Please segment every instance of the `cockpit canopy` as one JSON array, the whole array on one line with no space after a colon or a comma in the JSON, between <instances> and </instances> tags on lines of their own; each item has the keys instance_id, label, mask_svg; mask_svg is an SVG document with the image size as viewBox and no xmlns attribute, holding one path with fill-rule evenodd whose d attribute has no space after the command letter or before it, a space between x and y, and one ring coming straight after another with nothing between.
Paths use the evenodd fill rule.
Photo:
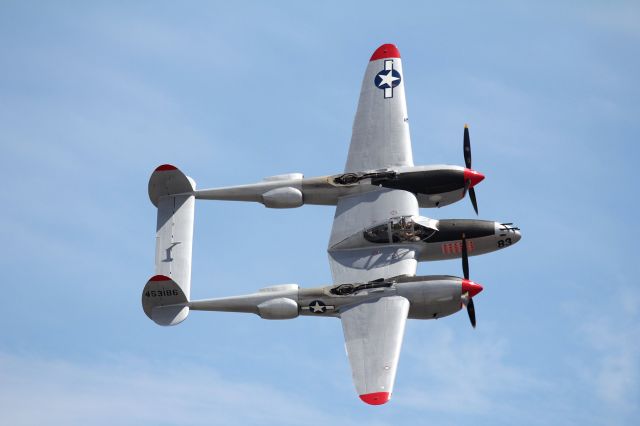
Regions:
<instances>
[{"instance_id":1,"label":"cockpit canopy","mask_svg":"<svg viewBox=\"0 0 640 426\"><path fill-rule=\"evenodd\" d=\"M364 230L363 235L366 240L372 243L384 244L393 243L414 242L425 241L437 231L436 221L434 220L419 216L401 216L391 218L386 222Z\"/></svg>"},{"instance_id":2,"label":"cockpit canopy","mask_svg":"<svg viewBox=\"0 0 640 426\"><path fill-rule=\"evenodd\" d=\"M424 217L418 216L397 216L386 220L363 230L357 232L330 247L330 251L351 250L369 248L374 244L413 244L428 240L438 229L438 221Z\"/></svg>"}]
</instances>

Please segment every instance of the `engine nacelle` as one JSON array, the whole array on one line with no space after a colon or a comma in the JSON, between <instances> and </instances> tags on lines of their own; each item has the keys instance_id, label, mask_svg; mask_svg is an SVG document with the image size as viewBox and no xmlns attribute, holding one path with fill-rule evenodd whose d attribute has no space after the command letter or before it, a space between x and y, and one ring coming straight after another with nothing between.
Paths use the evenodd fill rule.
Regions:
<instances>
[{"instance_id":1,"label":"engine nacelle","mask_svg":"<svg viewBox=\"0 0 640 426\"><path fill-rule=\"evenodd\" d=\"M304 204L303 195L299 189L292 187L283 187L279 188L276 188L266 192L262 196L262 203L268 208L296 208L301 206Z\"/></svg>"},{"instance_id":2,"label":"engine nacelle","mask_svg":"<svg viewBox=\"0 0 640 426\"><path fill-rule=\"evenodd\" d=\"M408 299L411 303L409 317L416 319L432 319L444 317L452 314L460 310L462 306L462 279L456 277L442 276L434 276L432 277L416 277L411 279L415 282L407 282L398 288L398 294Z\"/></svg>"},{"instance_id":3,"label":"engine nacelle","mask_svg":"<svg viewBox=\"0 0 640 426\"><path fill-rule=\"evenodd\" d=\"M264 319L277 320L291 319L296 318L299 314L299 310L297 302L289 298L282 297L282 298L271 299L262 303L257 306L259 316Z\"/></svg>"}]
</instances>

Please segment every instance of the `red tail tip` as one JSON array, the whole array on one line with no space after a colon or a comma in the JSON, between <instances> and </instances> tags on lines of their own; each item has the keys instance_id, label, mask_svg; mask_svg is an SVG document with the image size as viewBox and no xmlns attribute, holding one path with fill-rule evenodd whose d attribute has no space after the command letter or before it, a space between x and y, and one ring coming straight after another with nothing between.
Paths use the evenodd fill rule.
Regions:
<instances>
[{"instance_id":1,"label":"red tail tip","mask_svg":"<svg viewBox=\"0 0 640 426\"><path fill-rule=\"evenodd\" d=\"M465 168L464 173L464 180L465 182L469 180L471 181L470 186L471 187L473 187L482 181L485 177L483 174L474 170L468 169Z\"/></svg>"},{"instance_id":2,"label":"red tail tip","mask_svg":"<svg viewBox=\"0 0 640 426\"><path fill-rule=\"evenodd\" d=\"M462 283L462 292L463 294L468 292L470 296L471 297L473 297L477 294L483 290L483 288L481 285L469 280L463 278Z\"/></svg>"},{"instance_id":3,"label":"red tail tip","mask_svg":"<svg viewBox=\"0 0 640 426\"><path fill-rule=\"evenodd\" d=\"M164 164L159 166L154 170L157 171L163 171L176 170L178 169L174 166L169 164Z\"/></svg>"},{"instance_id":4,"label":"red tail tip","mask_svg":"<svg viewBox=\"0 0 640 426\"><path fill-rule=\"evenodd\" d=\"M370 61L387 58L400 58L400 53L398 49L395 45L391 44L384 44L377 48L371 57Z\"/></svg>"},{"instance_id":5,"label":"red tail tip","mask_svg":"<svg viewBox=\"0 0 640 426\"><path fill-rule=\"evenodd\" d=\"M151 281L169 281L172 279L168 277L163 275L155 275L148 280Z\"/></svg>"},{"instance_id":6,"label":"red tail tip","mask_svg":"<svg viewBox=\"0 0 640 426\"><path fill-rule=\"evenodd\" d=\"M390 400L390 392L375 392L377 393L372 393L360 395L361 400L366 403L372 405L380 405L384 404Z\"/></svg>"}]
</instances>

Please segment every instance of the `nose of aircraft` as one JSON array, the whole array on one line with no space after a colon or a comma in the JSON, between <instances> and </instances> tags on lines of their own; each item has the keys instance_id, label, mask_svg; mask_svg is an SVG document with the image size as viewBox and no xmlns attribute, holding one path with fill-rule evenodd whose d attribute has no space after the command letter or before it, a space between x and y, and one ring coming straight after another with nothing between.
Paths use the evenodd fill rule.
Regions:
<instances>
[{"instance_id":1,"label":"nose of aircraft","mask_svg":"<svg viewBox=\"0 0 640 426\"><path fill-rule=\"evenodd\" d=\"M465 168L464 173L464 180L465 182L469 180L471 181L470 186L472 188L483 180L484 180L485 176L481 173L477 171L471 169Z\"/></svg>"},{"instance_id":2,"label":"nose of aircraft","mask_svg":"<svg viewBox=\"0 0 640 426\"><path fill-rule=\"evenodd\" d=\"M518 229L516 229L514 233L514 243L520 241L521 237L521 231Z\"/></svg>"},{"instance_id":3,"label":"nose of aircraft","mask_svg":"<svg viewBox=\"0 0 640 426\"><path fill-rule=\"evenodd\" d=\"M462 292L463 294L468 292L470 297L473 297L484 289L483 288L480 284L474 282L467 279L463 279L462 282Z\"/></svg>"},{"instance_id":4,"label":"nose of aircraft","mask_svg":"<svg viewBox=\"0 0 640 426\"><path fill-rule=\"evenodd\" d=\"M518 242L522 237L520 229L512 223L507 223L495 222L495 237L504 242L504 246L498 245L499 248L505 247ZM501 244L500 242L497 244Z\"/></svg>"}]
</instances>

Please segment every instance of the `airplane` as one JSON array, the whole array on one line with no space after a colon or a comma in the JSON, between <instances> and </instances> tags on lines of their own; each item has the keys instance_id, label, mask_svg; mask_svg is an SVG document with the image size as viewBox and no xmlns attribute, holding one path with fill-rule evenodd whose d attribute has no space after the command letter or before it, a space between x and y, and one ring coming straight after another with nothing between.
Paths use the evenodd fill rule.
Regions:
<instances>
[{"instance_id":1,"label":"airplane","mask_svg":"<svg viewBox=\"0 0 640 426\"><path fill-rule=\"evenodd\" d=\"M381 405L391 400L406 320L443 318L466 308L472 327L477 326L473 299L484 287L469 279L469 257L509 247L521 239L520 229L509 223L462 219L430 219L419 214L419 207L439 207L460 200L468 193L477 212L473 188L484 176L470 169L470 146L466 125L464 146L466 168L455 166L414 166L409 138L400 53L394 45L384 44L373 53L365 72L345 173L306 180L301 174L280 175L257 184L197 191L195 181L173 165L165 164L156 168L149 179L149 198L157 208L157 220L155 272L142 291L142 309L150 319L163 327L183 322L190 310L253 313L264 319L281 320L305 316L333 317L341 320L355 388L363 403ZM258 201L271 208L289 208L309 204L337 205L327 251L334 284L312 288L303 288L296 284L283 284L264 288L252 294L191 301L191 266L195 199ZM462 258L463 277L443 275L416 276L417 262Z\"/></svg>"}]
</instances>

